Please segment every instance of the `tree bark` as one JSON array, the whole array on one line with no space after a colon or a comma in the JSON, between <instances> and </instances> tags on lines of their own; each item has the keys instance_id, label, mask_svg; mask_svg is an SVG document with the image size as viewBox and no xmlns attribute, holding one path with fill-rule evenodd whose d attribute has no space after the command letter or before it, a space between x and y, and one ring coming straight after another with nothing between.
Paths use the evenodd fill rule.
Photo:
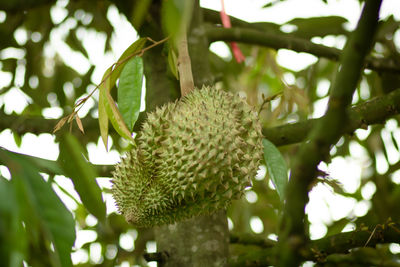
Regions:
<instances>
[{"instance_id":1,"label":"tree bark","mask_svg":"<svg viewBox=\"0 0 400 267\"><path fill-rule=\"evenodd\" d=\"M196 217L180 222L173 224L155 228L155 233L157 242L158 250L167 253L168 257L165 262L159 262L159 266L171 267L174 266L190 266L197 267L214 266L218 267L227 265L227 261L229 238L227 232L228 226L225 211L220 211L209 215L205 215Z\"/></svg>"}]
</instances>

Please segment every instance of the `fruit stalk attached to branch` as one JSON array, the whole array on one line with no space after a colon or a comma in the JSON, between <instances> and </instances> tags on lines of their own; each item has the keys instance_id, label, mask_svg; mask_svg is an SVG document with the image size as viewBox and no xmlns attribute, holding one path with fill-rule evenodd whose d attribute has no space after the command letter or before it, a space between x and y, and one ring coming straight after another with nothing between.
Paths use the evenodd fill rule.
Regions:
<instances>
[{"instance_id":1,"label":"fruit stalk attached to branch","mask_svg":"<svg viewBox=\"0 0 400 267\"><path fill-rule=\"evenodd\" d=\"M186 26L183 32L178 40L178 70L179 74L181 91L181 95L184 96L194 89L194 84L192 71L190 58L188 48L187 41L187 37Z\"/></svg>"}]
</instances>

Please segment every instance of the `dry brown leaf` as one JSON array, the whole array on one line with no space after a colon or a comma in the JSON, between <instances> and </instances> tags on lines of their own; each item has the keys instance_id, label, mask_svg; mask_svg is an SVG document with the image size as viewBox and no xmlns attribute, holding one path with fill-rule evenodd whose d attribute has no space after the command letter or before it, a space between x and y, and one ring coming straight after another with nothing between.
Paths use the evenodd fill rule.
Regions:
<instances>
[{"instance_id":1,"label":"dry brown leaf","mask_svg":"<svg viewBox=\"0 0 400 267\"><path fill-rule=\"evenodd\" d=\"M65 123L67 122L69 115L64 117L56 124L56 125L53 130L53 134L62 128Z\"/></svg>"},{"instance_id":2,"label":"dry brown leaf","mask_svg":"<svg viewBox=\"0 0 400 267\"><path fill-rule=\"evenodd\" d=\"M77 114L75 117L76 124L77 122L78 127L83 134L85 133L84 130L81 120Z\"/></svg>"},{"instance_id":3,"label":"dry brown leaf","mask_svg":"<svg viewBox=\"0 0 400 267\"><path fill-rule=\"evenodd\" d=\"M71 123L72 122L76 115L77 111L73 111L72 113L68 115L68 123Z\"/></svg>"}]
</instances>

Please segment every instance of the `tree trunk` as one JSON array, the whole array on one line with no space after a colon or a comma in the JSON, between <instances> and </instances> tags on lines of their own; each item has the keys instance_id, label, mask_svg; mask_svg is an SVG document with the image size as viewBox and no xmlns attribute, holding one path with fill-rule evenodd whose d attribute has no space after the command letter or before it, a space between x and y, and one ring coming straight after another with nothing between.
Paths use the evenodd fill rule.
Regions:
<instances>
[{"instance_id":1,"label":"tree trunk","mask_svg":"<svg viewBox=\"0 0 400 267\"><path fill-rule=\"evenodd\" d=\"M229 237L226 215L226 211L219 211L213 214L195 217L178 223L163 226L155 228L156 242L157 240L158 251L162 251L167 253L168 257L167 261L159 264L159 266L167 267L190 266L197 266L201 267L210 266L227 266L227 261Z\"/></svg>"}]
</instances>

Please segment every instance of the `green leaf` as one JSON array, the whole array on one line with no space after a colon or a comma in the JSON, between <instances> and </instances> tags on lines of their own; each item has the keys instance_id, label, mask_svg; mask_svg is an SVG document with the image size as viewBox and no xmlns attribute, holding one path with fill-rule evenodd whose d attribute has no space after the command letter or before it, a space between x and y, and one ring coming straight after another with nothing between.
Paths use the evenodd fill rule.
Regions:
<instances>
[{"instance_id":1,"label":"green leaf","mask_svg":"<svg viewBox=\"0 0 400 267\"><path fill-rule=\"evenodd\" d=\"M108 124L108 120L110 120L114 128L119 135L129 140L132 140L132 136L125 123L115 103L110 94L109 89L110 91L109 76L101 85L99 88L100 92L99 93L99 122L102 139L107 149ZM106 77L107 71L104 76Z\"/></svg>"},{"instance_id":2,"label":"green leaf","mask_svg":"<svg viewBox=\"0 0 400 267\"><path fill-rule=\"evenodd\" d=\"M101 91L100 93L104 94L104 100L105 98L104 104L105 110L107 114L108 118L113 126L113 127L117 132L119 135L129 140L133 140L131 133L128 129L113 99L109 92L107 92Z\"/></svg>"},{"instance_id":3,"label":"green leaf","mask_svg":"<svg viewBox=\"0 0 400 267\"><path fill-rule=\"evenodd\" d=\"M125 65L132 56L136 53L137 53L142 49L145 44L147 40L146 38L140 38L130 45L123 53L118 60L116 65L115 66L112 71L110 85L110 89L114 86L122 71Z\"/></svg>"},{"instance_id":4,"label":"green leaf","mask_svg":"<svg viewBox=\"0 0 400 267\"><path fill-rule=\"evenodd\" d=\"M99 87L99 104L98 108L99 112L99 124L101 136L107 151L108 149L108 120L110 120L114 128L121 136L130 140L132 139L131 134L124 122L120 113L115 103L110 94L111 89L113 88L123 69L125 65L128 61L130 57L141 50L146 42L147 38L140 38L128 47L119 58L117 63L106 70L103 76L102 81Z\"/></svg>"},{"instance_id":5,"label":"green leaf","mask_svg":"<svg viewBox=\"0 0 400 267\"><path fill-rule=\"evenodd\" d=\"M141 95L143 80L143 62L141 57L134 57L127 62L124 68L121 73L119 82L118 93L118 107L125 122L129 130L132 131L135 123L139 115L140 109L141 99Z\"/></svg>"},{"instance_id":6,"label":"green leaf","mask_svg":"<svg viewBox=\"0 0 400 267\"><path fill-rule=\"evenodd\" d=\"M41 158L23 154L15 152L9 151L7 152L13 154L17 157L25 160L30 162L30 163L38 168L42 172L47 172L57 174L63 174L63 172L59 165L54 161ZM0 156L0 164L2 164L6 165L6 163Z\"/></svg>"},{"instance_id":7,"label":"green leaf","mask_svg":"<svg viewBox=\"0 0 400 267\"><path fill-rule=\"evenodd\" d=\"M18 133L14 132L13 131L13 135L15 143L17 146L17 147L21 147L22 139L20 135Z\"/></svg>"},{"instance_id":8,"label":"green leaf","mask_svg":"<svg viewBox=\"0 0 400 267\"><path fill-rule=\"evenodd\" d=\"M339 16L328 16L324 17L299 18L295 18L287 22L287 24L294 25L298 28L291 33L300 37L309 39L316 36L323 37L329 35L339 35L341 34L346 35L347 31L345 30L343 25L347 22L347 19Z\"/></svg>"},{"instance_id":9,"label":"green leaf","mask_svg":"<svg viewBox=\"0 0 400 267\"><path fill-rule=\"evenodd\" d=\"M110 66L103 75L102 82L99 87L99 92L98 115L99 125L101 137L106 149L107 151L108 149L108 117L107 112L105 106L106 101L105 92L109 92L111 90L110 81L109 75L110 75L112 69Z\"/></svg>"},{"instance_id":10,"label":"green leaf","mask_svg":"<svg viewBox=\"0 0 400 267\"><path fill-rule=\"evenodd\" d=\"M0 161L5 162L11 173L12 177L12 181L17 191L19 203L19 207L25 207L23 211L26 214L24 222L27 228L33 220L32 216L37 217L40 221L40 227L42 228L46 238L54 244L54 256L55 266L68 267L72 266L70 255L72 246L75 239L75 223L72 215L64 205L52 189L50 184L44 181L40 174L37 166L25 158L17 154L1 149L0 150Z\"/></svg>"},{"instance_id":11,"label":"green leaf","mask_svg":"<svg viewBox=\"0 0 400 267\"><path fill-rule=\"evenodd\" d=\"M148 13L149 8L152 2L151 0L143 0L139 1L135 1L134 3L134 7L132 11L131 22L135 29L138 30L144 21L145 18Z\"/></svg>"},{"instance_id":12,"label":"green leaf","mask_svg":"<svg viewBox=\"0 0 400 267\"><path fill-rule=\"evenodd\" d=\"M23 265L22 261L24 260L26 252L27 237L22 226L19 207L17 201L13 184L2 177L0 177L0 251L0 258L4 266L18 267Z\"/></svg>"},{"instance_id":13,"label":"green leaf","mask_svg":"<svg viewBox=\"0 0 400 267\"><path fill-rule=\"evenodd\" d=\"M264 157L268 172L269 176L274 184L279 196L282 202L285 198L285 194L286 186L288 182L288 171L286 163L283 157L280 152L275 145L266 139L263 139L264 153Z\"/></svg>"},{"instance_id":14,"label":"green leaf","mask_svg":"<svg viewBox=\"0 0 400 267\"><path fill-rule=\"evenodd\" d=\"M193 0L172 0L170 1L163 1L162 8L162 24L167 34L171 36L173 40L181 33L183 25L186 25L188 21L190 21L193 5Z\"/></svg>"},{"instance_id":15,"label":"green leaf","mask_svg":"<svg viewBox=\"0 0 400 267\"><path fill-rule=\"evenodd\" d=\"M392 35L394 35L397 30L398 30L400 26L400 22L395 19L393 15L391 15L384 20L380 22L380 25L376 34L376 39L379 40L385 39L385 36Z\"/></svg>"},{"instance_id":16,"label":"green leaf","mask_svg":"<svg viewBox=\"0 0 400 267\"><path fill-rule=\"evenodd\" d=\"M175 52L171 47L168 51L168 62L170 69L172 73L176 78L177 79L179 79L179 77L177 65L177 56Z\"/></svg>"},{"instance_id":17,"label":"green leaf","mask_svg":"<svg viewBox=\"0 0 400 267\"><path fill-rule=\"evenodd\" d=\"M328 232L327 230L326 236L330 236L341 233L345 227L347 225L352 221L347 217L343 217L345 218L340 219L337 221L331 222L333 223L328 226Z\"/></svg>"},{"instance_id":18,"label":"green leaf","mask_svg":"<svg viewBox=\"0 0 400 267\"><path fill-rule=\"evenodd\" d=\"M106 214L106 208L102 198L102 193L96 181L97 174L94 166L88 162L86 160L83 156L84 152L78 140L71 134L67 133L61 137L60 144L60 151L59 162L63 169L65 174L70 177L73 182L75 189L79 195L84 205L90 213L97 217L100 221L104 221Z\"/></svg>"}]
</instances>

